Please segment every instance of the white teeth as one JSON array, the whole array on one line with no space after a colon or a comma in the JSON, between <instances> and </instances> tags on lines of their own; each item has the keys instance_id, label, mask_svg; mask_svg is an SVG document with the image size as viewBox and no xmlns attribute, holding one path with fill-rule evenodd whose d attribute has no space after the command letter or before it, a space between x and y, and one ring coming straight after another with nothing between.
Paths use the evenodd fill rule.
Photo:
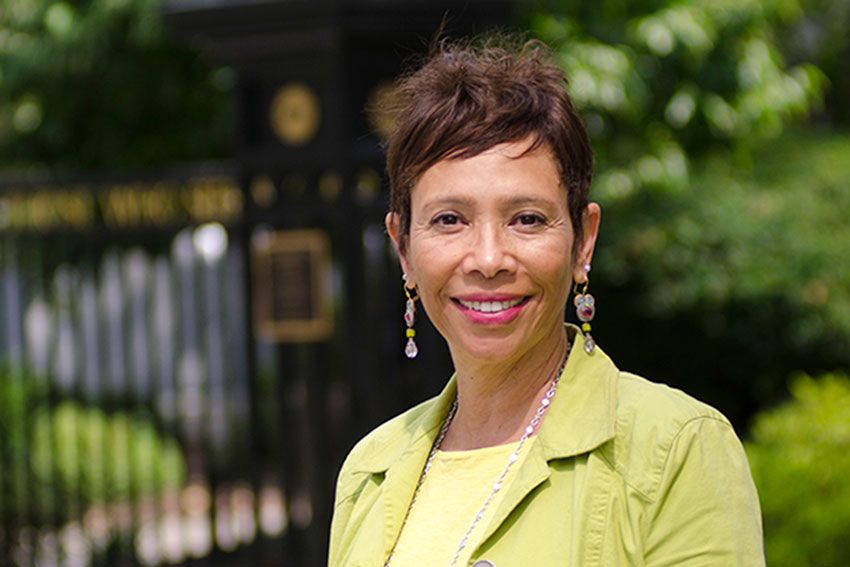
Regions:
<instances>
[{"instance_id":1,"label":"white teeth","mask_svg":"<svg viewBox=\"0 0 850 567\"><path fill-rule=\"evenodd\" d=\"M460 300L458 301L466 308L476 311L487 313L499 312L510 308L517 305L522 302L522 299L513 299L515 300L503 301L498 301L472 302Z\"/></svg>"}]
</instances>

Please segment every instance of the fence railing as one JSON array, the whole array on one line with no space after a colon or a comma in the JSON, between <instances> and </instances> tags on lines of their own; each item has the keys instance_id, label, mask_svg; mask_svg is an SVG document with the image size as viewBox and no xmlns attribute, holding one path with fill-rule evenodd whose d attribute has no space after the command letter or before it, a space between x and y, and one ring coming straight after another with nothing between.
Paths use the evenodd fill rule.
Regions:
<instances>
[{"instance_id":1,"label":"fence railing","mask_svg":"<svg viewBox=\"0 0 850 567\"><path fill-rule=\"evenodd\" d=\"M424 321L416 325L424 354L412 366L403 356L401 279L382 227L382 194L358 195L357 176L341 180L342 192L320 191L320 172L304 178L302 189L266 208L252 200L251 180L238 181L226 166L202 167L143 176L55 183L42 180L0 181L0 565L45 566L198 565L324 565L335 471L353 441L376 423L439 388L447 375L444 349ZM323 233L329 243L329 266L320 287L330 307L330 334L320 340L267 342L254 332L255 281L251 246L273 232L307 228ZM292 288L293 281L272 281L276 294Z\"/></svg>"}]
</instances>

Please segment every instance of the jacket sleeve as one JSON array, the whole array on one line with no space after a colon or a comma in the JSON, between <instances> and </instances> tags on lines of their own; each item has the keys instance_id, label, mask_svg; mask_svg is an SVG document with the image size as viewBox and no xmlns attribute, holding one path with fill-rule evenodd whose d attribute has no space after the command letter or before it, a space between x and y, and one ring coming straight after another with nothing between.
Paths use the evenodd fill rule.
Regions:
<instances>
[{"instance_id":1,"label":"jacket sleeve","mask_svg":"<svg viewBox=\"0 0 850 567\"><path fill-rule=\"evenodd\" d=\"M760 508L756 491L743 448L729 423L717 417L699 417L685 423L674 438L661 470L656 497L647 510L645 529L645 557L647 567L676 566L761 566L765 565Z\"/></svg>"}]
</instances>

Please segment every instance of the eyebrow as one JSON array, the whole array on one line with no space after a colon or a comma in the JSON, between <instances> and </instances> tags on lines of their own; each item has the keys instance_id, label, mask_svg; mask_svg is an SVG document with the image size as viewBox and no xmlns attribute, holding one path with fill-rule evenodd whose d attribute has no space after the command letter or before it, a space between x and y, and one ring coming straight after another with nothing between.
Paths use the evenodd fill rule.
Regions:
<instances>
[{"instance_id":1,"label":"eyebrow","mask_svg":"<svg viewBox=\"0 0 850 567\"><path fill-rule=\"evenodd\" d=\"M552 203L549 199L518 195L507 200L506 204L511 206L526 205L547 205ZM454 196L447 196L436 199L428 204L430 206L442 206L451 205L468 206L473 204L473 200Z\"/></svg>"},{"instance_id":2,"label":"eyebrow","mask_svg":"<svg viewBox=\"0 0 850 567\"><path fill-rule=\"evenodd\" d=\"M508 200L509 204L514 206L519 205L546 205L551 204L551 201L548 199L533 197L523 196L515 196Z\"/></svg>"},{"instance_id":3,"label":"eyebrow","mask_svg":"<svg viewBox=\"0 0 850 567\"><path fill-rule=\"evenodd\" d=\"M427 203L428 206L438 206L455 205L459 205L463 206L472 204L472 200L460 197L450 196L441 197Z\"/></svg>"}]
</instances>

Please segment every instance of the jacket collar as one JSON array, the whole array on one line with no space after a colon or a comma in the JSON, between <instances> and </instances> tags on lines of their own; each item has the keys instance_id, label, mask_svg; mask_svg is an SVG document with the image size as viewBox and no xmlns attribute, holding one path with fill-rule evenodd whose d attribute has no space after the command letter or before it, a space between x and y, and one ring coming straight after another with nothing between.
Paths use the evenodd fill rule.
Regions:
<instances>
[{"instance_id":1,"label":"jacket collar","mask_svg":"<svg viewBox=\"0 0 850 567\"><path fill-rule=\"evenodd\" d=\"M545 460L565 458L588 452L612 438L615 430L618 369L598 345L591 354L585 353L583 336L577 326L565 324L573 345L554 398L536 437ZM384 473L414 455L421 454L420 469L456 396L456 380L453 375L440 394L425 405L423 410L403 425L406 433L394 429L384 442L373 445L373 449L353 472L370 473Z\"/></svg>"},{"instance_id":2,"label":"jacket collar","mask_svg":"<svg viewBox=\"0 0 850 567\"><path fill-rule=\"evenodd\" d=\"M584 337L578 328L567 324L567 331L573 345L550 408L543 420L537 435L538 441L547 460L570 457L589 452L614 437L616 418L618 369L598 345L589 355L584 349Z\"/></svg>"},{"instance_id":3,"label":"jacket collar","mask_svg":"<svg viewBox=\"0 0 850 567\"><path fill-rule=\"evenodd\" d=\"M591 355L585 352L583 337L577 327L567 324L567 333L573 340L573 346L551 405L526 458L522 463L513 481L505 489L505 494L493 517L486 527L481 541L486 541L498 528L521 501L537 486L550 476L548 461L578 455L594 449L614 436L616 413L616 389L618 370L598 346ZM398 426L390 426L374 440L367 455L353 472L383 474L381 495L383 512L383 556L385 560L398 536L429 452L441 426L456 396L456 382L453 376L438 397L401 416Z\"/></svg>"}]
</instances>

